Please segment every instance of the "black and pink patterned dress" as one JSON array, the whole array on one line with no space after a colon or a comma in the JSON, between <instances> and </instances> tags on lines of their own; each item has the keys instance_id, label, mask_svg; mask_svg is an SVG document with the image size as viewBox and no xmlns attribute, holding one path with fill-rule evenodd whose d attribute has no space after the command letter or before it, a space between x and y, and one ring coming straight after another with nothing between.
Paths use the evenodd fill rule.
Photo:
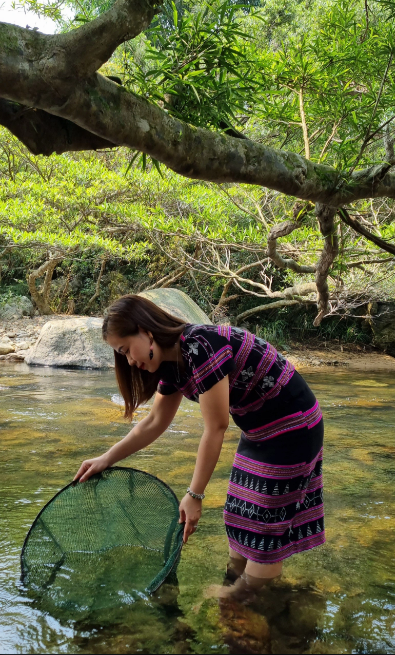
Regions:
<instances>
[{"instance_id":1,"label":"black and pink patterned dress","mask_svg":"<svg viewBox=\"0 0 395 655\"><path fill-rule=\"evenodd\" d=\"M260 563L272 563L325 543L322 471L323 422L319 404L307 384L290 363L269 344L246 330L229 326L195 325L188 324L181 337L181 347L184 371L179 380L174 366L165 366L157 391L165 395L181 391L185 397L195 401L225 376L229 375L230 401L230 413L235 423L242 431L230 477L224 516L230 547L247 558Z\"/></svg>"}]
</instances>

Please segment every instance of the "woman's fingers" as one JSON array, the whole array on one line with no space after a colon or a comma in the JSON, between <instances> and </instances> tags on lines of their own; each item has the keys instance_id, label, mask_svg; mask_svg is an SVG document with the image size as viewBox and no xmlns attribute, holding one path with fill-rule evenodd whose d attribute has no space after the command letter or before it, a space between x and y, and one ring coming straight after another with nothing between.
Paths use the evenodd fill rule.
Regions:
<instances>
[{"instance_id":1,"label":"woman's fingers","mask_svg":"<svg viewBox=\"0 0 395 655\"><path fill-rule=\"evenodd\" d=\"M189 536L194 533L197 527L197 524L198 520L194 520L187 519L185 525L183 539L184 543L187 543Z\"/></svg>"},{"instance_id":2,"label":"woman's fingers","mask_svg":"<svg viewBox=\"0 0 395 655\"><path fill-rule=\"evenodd\" d=\"M87 462L85 460L81 465L78 471L73 480L73 481L77 481L85 471L86 471L88 467L89 469L90 463Z\"/></svg>"},{"instance_id":3,"label":"woman's fingers","mask_svg":"<svg viewBox=\"0 0 395 655\"><path fill-rule=\"evenodd\" d=\"M95 466L92 464L91 464L88 469L80 478L80 482L85 482L85 480L88 480L95 472L96 474Z\"/></svg>"},{"instance_id":4,"label":"woman's fingers","mask_svg":"<svg viewBox=\"0 0 395 655\"><path fill-rule=\"evenodd\" d=\"M107 453L99 457L89 460L85 460L81 465L79 470L74 478L73 482L80 481L78 482L83 482L90 478L94 473L99 473L108 467L109 463Z\"/></svg>"}]
</instances>

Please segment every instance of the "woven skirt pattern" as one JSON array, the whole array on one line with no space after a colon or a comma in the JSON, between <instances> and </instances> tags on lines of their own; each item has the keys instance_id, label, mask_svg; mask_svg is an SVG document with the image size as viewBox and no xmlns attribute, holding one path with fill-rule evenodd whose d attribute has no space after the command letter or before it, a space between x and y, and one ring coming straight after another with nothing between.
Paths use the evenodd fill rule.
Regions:
<instances>
[{"instance_id":1,"label":"woven skirt pattern","mask_svg":"<svg viewBox=\"0 0 395 655\"><path fill-rule=\"evenodd\" d=\"M264 451L258 458L255 444L248 445L246 439L242 438L243 448L236 453L230 479L224 517L230 548L247 558L256 562L268 564L280 561L302 551L308 550L325 542L322 467L322 447L312 461L283 465L263 462ZM297 431L293 433L297 444Z\"/></svg>"}]
</instances>

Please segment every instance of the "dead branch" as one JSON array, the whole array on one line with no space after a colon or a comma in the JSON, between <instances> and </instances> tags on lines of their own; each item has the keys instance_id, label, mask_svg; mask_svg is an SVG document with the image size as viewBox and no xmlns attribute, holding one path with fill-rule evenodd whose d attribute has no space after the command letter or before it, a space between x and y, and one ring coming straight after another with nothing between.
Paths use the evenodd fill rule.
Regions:
<instances>
[{"instance_id":1,"label":"dead branch","mask_svg":"<svg viewBox=\"0 0 395 655\"><path fill-rule=\"evenodd\" d=\"M241 320L248 318L253 315L264 311L268 311L280 308L286 306L297 305L301 303L297 300L288 300L284 299L256 307L248 310L238 315L235 320L237 326Z\"/></svg>"},{"instance_id":2,"label":"dead branch","mask_svg":"<svg viewBox=\"0 0 395 655\"><path fill-rule=\"evenodd\" d=\"M83 310L84 314L86 312L100 294L100 285L107 261L106 257L101 261L101 265L97 281L96 282L95 292L89 300Z\"/></svg>"},{"instance_id":3,"label":"dead branch","mask_svg":"<svg viewBox=\"0 0 395 655\"><path fill-rule=\"evenodd\" d=\"M287 288L282 291L273 292L268 288L266 288L268 293L260 294L253 291L249 290L242 286L238 280L234 280L235 285L239 288L245 293L258 297L263 298L267 297L270 298L293 299L295 297L301 297L316 292L316 283L304 283Z\"/></svg>"},{"instance_id":4,"label":"dead branch","mask_svg":"<svg viewBox=\"0 0 395 655\"><path fill-rule=\"evenodd\" d=\"M144 288L143 291L146 291L158 288L165 288L181 277L186 272L187 268L183 265L165 276L153 284Z\"/></svg>"},{"instance_id":5,"label":"dead branch","mask_svg":"<svg viewBox=\"0 0 395 655\"><path fill-rule=\"evenodd\" d=\"M182 277L186 273L188 269L187 267L183 267L178 273L169 279L164 283L159 287L161 288L166 288Z\"/></svg>"}]
</instances>

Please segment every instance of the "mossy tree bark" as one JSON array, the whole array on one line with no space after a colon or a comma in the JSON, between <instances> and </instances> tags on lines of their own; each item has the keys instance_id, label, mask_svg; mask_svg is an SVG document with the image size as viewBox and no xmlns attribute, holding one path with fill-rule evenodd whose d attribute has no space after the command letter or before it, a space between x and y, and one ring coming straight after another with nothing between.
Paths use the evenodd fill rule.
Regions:
<instances>
[{"instance_id":1,"label":"mossy tree bark","mask_svg":"<svg viewBox=\"0 0 395 655\"><path fill-rule=\"evenodd\" d=\"M13 132L35 155L118 146L125 146L146 153L176 172L186 177L218 183L244 183L261 186L316 204L317 216L324 239L324 250L316 268L316 278L319 301L318 323L328 310L327 275L337 251L337 242L332 230L334 214L338 208L363 198L395 197L395 173L392 169L392 161L357 171L341 172L329 166L313 162L300 154L271 148L251 140L192 126L171 116L167 112L97 72L119 45L135 37L146 29L160 9L161 0L116 0L112 7L96 19L67 33L50 35L0 22L0 123ZM276 240L282 233L279 228L271 234L271 257L281 267L297 268L296 263L280 259L276 249ZM286 231L297 227L293 224L285 227Z\"/></svg>"},{"instance_id":2,"label":"mossy tree bark","mask_svg":"<svg viewBox=\"0 0 395 655\"><path fill-rule=\"evenodd\" d=\"M395 197L395 175L388 163L353 172L348 179L329 166L312 162L299 154L271 148L247 139L241 139L189 125L170 116L161 108L150 103L96 72L105 63L120 44L136 36L147 28L160 7L156 0L117 0L112 8L91 22L68 33L50 35L0 22L0 97L3 101L0 111L0 122L13 131L36 155L103 147L103 140L109 145L127 146L148 154L178 173L187 177L216 182L239 182L264 186L298 198L337 207L363 198L378 197ZM40 110L51 115L45 125L45 114L29 112L26 108Z\"/></svg>"}]
</instances>

